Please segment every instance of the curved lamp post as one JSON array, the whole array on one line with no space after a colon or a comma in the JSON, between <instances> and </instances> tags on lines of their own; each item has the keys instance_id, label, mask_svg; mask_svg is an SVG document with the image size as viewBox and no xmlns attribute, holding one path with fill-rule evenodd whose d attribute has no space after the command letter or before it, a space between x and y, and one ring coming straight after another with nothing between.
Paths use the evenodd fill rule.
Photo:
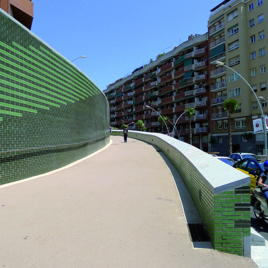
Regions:
<instances>
[{"instance_id":1,"label":"curved lamp post","mask_svg":"<svg viewBox=\"0 0 268 268\"><path fill-rule=\"evenodd\" d=\"M264 140L265 146L264 144L265 150L265 155L267 158L267 133L266 124L264 116L262 107L260 103L259 99L253 89L250 85L246 80L244 77L243 77L237 72L232 68L228 66L222 62L220 61L216 61L215 64L219 66L224 66L229 69L236 73L249 87L254 95L257 101L261 111L261 116L263 124L264 130Z\"/></svg>"},{"instance_id":2,"label":"curved lamp post","mask_svg":"<svg viewBox=\"0 0 268 268\"><path fill-rule=\"evenodd\" d=\"M168 132L168 136L170 136L168 128L166 123L164 119L156 110L151 107L147 105L145 107L149 108L156 112L162 119L166 126Z\"/></svg>"},{"instance_id":3,"label":"curved lamp post","mask_svg":"<svg viewBox=\"0 0 268 268\"><path fill-rule=\"evenodd\" d=\"M172 133L173 131L174 133L174 130L179 119L184 115L186 111L184 111L177 119L174 125ZM178 135L178 132L177 133Z\"/></svg>"},{"instance_id":4,"label":"curved lamp post","mask_svg":"<svg viewBox=\"0 0 268 268\"><path fill-rule=\"evenodd\" d=\"M82 58L86 58L86 56L81 56L77 58L76 58L70 62L73 62L78 59Z\"/></svg>"}]
</instances>

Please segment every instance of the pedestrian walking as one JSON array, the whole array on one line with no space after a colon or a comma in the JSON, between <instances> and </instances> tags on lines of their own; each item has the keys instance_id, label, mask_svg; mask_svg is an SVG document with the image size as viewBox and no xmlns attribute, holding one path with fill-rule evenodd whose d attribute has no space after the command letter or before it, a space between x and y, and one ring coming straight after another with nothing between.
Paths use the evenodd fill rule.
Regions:
<instances>
[{"instance_id":1,"label":"pedestrian walking","mask_svg":"<svg viewBox=\"0 0 268 268\"><path fill-rule=\"evenodd\" d=\"M128 133L128 129L127 126L126 126L123 131L124 137L124 142L127 142Z\"/></svg>"}]
</instances>

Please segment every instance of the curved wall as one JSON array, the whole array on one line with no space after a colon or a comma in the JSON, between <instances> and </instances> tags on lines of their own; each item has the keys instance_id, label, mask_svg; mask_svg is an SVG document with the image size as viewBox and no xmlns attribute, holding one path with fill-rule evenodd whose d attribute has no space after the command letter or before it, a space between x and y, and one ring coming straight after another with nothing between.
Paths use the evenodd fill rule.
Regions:
<instances>
[{"instance_id":1,"label":"curved wall","mask_svg":"<svg viewBox=\"0 0 268 268\"><path fill-rule=\"evenodd\" d=\"M100 89L85 75L70 62L63 57L7 14L0 9L0 123L0 184L2 184L36 175L61 167L86 156L106 145L109 141L109 113L107 99Z\"/></svg>"}]
</instances>

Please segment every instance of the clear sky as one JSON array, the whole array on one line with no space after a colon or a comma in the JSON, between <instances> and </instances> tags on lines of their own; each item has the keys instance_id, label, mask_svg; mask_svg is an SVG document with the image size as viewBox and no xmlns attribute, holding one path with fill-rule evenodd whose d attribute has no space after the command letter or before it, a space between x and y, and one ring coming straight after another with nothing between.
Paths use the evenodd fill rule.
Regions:
<instances>
[{"instance_id":1,"label":"clear sky","mask_svg":"<svg viewBox=\"0 0 268 268\"><path fill-rule=\"evenodd\" d=\"M108 85L129 74L135 69L155 59L161 53L170 51L173 46L177 46L188 39L190 34L203 34L207 32L207 24L211 9L218 5L223 0L193 0L189 1L179 0L137 0L133 1L125 0L102 0L94 1L90 0L70 1L63 0L47 1L32 0L34 7L34 18L32 28L32 32L67 59L71 61L84 54L87 58L75 60L74 64L94 82L101 90L105 90Z\"/></svg>"}]
</instances>

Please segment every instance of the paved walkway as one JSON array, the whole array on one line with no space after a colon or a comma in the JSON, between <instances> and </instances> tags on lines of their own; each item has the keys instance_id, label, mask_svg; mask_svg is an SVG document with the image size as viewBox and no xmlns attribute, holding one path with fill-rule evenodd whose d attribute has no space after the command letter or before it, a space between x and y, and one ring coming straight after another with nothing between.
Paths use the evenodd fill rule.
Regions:
<instances>
[{"instance_id":1,"label":"paved walkway","mask_svg":"<svg viewBox=\"0 0 268 268\"><path fill-rule=\"evenodd\" d=\"M182 199L175 186L174 179L174 170L170 169L168 163L153 146L130 138L127 143L123 143L123 137L111 137L112 143L101 151L67 168L18 183L1 186L0 191L0 267L12 268L33 267L43 268L54 267L74 268L87 267L145 268L152 267L196 267L200 268L205 267L258 267L251 259L223 253L210 249L195 248L192 244L186 220L191 218L182 205Z\"/></svg>"}]
</instances>

